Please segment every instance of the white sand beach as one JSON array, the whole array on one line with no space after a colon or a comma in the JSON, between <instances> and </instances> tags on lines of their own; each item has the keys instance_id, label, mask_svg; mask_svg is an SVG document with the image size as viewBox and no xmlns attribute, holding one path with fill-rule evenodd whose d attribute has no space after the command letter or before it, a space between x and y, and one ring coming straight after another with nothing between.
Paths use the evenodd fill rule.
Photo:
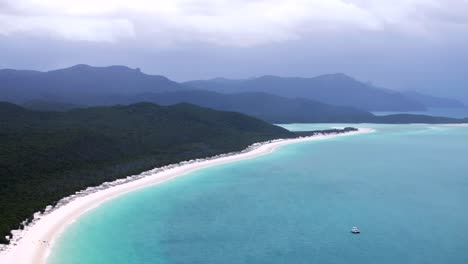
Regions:
<instances>
[{"instance_id":1,"label":"white sand beach","mask_svg":"<svg viewBox=\"0 0 468 264\"><path fill-rule=\"evenodd\" d=\"M253 158L270 153L280 146L303 141L318 140L340 136L346 136L373 132L374 130L366 128L360 128L359 131L351 132L343 134L327 135L322 135L293 139L277 140L263 144L255 144L246 151L231 155L224 155L211 159L207 159L185 162L175 165L153 170L143 173L137 178L126 180L118 180L112 183L105 183L98 187L94 188L88 193L82 193L70 198L67 202L58 203L60 206L51 210L47 210L45 214L36 214L37 218L22 231L16 231L12 240L12 244L0 252L0 263L11 264L44 264L52 246L54 241L65 228L82 214L91 209L95 208L104 202L131 191L158 184L193 171L212 166L245 159Z\"/></svg>"},{"instance_id":2,"label":"white sand beach","mask_svg":"<svg viewBox=\"0 0 468 264\"><path fill-rule=\"evenodd\" d=\"M464 127L468 127L468 123L463 123L461 124L447 124L444 126L449 126Z\"/></svg>"}]
</instances>

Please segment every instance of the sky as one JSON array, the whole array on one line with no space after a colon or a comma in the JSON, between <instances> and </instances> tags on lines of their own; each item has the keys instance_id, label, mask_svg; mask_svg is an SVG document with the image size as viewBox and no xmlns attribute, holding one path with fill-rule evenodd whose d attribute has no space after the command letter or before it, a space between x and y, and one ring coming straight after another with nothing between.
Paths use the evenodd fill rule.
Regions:
<instances>
[{"instance_id":1,"label":"sky","mask_svg":"<svg viewBox=\"0 0 468 264\"><path fill-rule=\"evenodd\" d=\"M243 78L265 75L311 77L322 74L342 72L363 81L368 81L378 86L398 90L414 90L453 97L468 102L468 0L224 0L0 0L0 68L48 70L66 67L81 63L97 66L126 65L150 74L161 74L177 81L218 77Z\"/></svg>"}]
</instances>

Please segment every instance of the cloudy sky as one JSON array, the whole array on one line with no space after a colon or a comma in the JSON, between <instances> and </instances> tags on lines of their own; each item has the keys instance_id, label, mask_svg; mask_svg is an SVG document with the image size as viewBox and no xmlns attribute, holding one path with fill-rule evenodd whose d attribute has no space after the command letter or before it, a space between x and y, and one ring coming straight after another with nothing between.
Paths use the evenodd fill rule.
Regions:
<instances>
[{"instance_id":1,"label":"cloudy sky","mask_svg":"<svg viewBox=\"0 0 468 264\"><path fill-rule=\"evenodd\" d=\"M468 0L229 0L0 0L0 68L13 68L47 70L83 63L99 66L118 64L142 68L143 72L165 75L175 80L201 79L221 76L235 78L242 78L267 74L308 77L326 73L344 72L359 79L372 82L377 85L394 89L411 89L462 98L468 103Z\"/></svg>"}]
</instances>

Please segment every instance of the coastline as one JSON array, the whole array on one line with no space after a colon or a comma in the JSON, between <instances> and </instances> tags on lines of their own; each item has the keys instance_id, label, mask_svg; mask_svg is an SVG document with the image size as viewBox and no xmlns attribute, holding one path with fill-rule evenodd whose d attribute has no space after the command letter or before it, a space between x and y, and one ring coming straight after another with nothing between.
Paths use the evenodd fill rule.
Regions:
<instances>
[{"instance_id":1,"label":"coastline","mask_svg":"<svg viewBox=\"0 0 468 264\"><path fill-rule=\"evenodd\" d=\"M461 127L468 127L468 123L462 123L460 124L447 124L444 126L448 126Z\"/></svg>"},{"instance_id":2,"label":"coastline","mask_svg":"<svg viewBox=\"0 0 468 264\"><path fill-rule=\"evenodd\" d=\"M10 245L0 252L0 263L37 264L45 264L51 248L55 240L66 227L87 211L95 208L109 200L129 192L158 184L200 169L231 162L253 158L271 153L278 147L294 143L367 133L373 132L373 129L361 128L357 131L340 134L319 135L290 139L280 139L267 142L254 144L245 150L240 152L220 155L210 158L187 161L155 169L109 183L105 183L96 187L91 187L74 195L62 199L55 208L47 207L44 214L36 213L34 220L21 231L15 231Z\"/></svg>"}]
</instances>

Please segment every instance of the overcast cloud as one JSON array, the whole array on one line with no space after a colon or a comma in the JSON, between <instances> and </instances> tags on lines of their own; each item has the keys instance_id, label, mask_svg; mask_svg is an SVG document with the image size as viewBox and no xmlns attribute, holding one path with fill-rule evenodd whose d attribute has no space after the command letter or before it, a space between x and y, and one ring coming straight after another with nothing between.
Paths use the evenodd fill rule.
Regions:
<instances>
[{"instance_id":1,"label":"overcast cloud","mask_svg":"<svg viewBox=\"0 0 468 264\"><path fill-rule=\"evenodd\" d=\"M309 76L330 72L344 72L362 79L395 89L410 89L434 91L434 93L468 97L466 90L468 61L468 0L230 0L79 0L0 0L0 68L22 68L46 70L81 63L96 65L122 64L141 68L146 72L166 75L177 80L182 80L220 76L233 77L245 77L266 74Z\"/></svg>"},{"instance_id":2,"label":"overcast cloud","mask_svg":"<svg viewBox=\"0 0 468 264\"><path fill-rule=\"evenodd\" d=\"M446 30L454 30L462 24L467 24L468 1L452 0L395 0L391 1L373 0L221 0L214 1L202 0L79 0L3 0L0 15L0 33L7 36L15 34L46 35L61 39L74 41L114 42L126 39L150 39L154 43L172 44L180 42L204 42L225 45L246 46L297 39L312 34L334 31L360 30L365 31L381 31L390 30L405 34L415 34L433 38Z\"/></svg>"}]
</instances>

